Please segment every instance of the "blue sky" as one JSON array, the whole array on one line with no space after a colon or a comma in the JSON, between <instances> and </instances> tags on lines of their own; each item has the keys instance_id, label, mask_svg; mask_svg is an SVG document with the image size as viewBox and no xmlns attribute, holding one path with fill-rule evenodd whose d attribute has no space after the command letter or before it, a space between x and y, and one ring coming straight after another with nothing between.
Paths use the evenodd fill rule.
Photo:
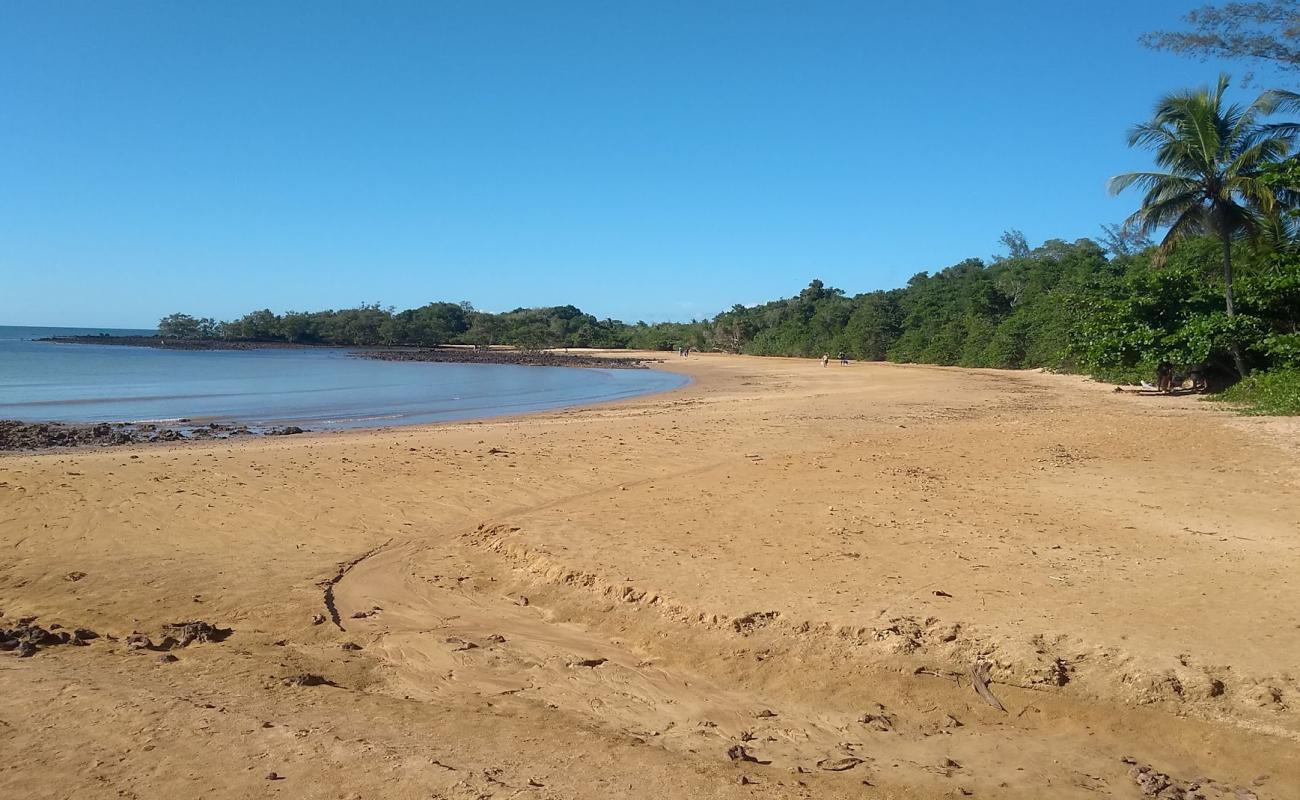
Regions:
<instances>
[{"instance_id":1,"label":"blue sky","mask_svg":"<svg viewBox=\"0 0 1300 800\"><path fill-rule=\"evenodd\" d=\"M307 310L375 302L404 308L435 300L470 300L484 310L571 303L600 316L654 321L708 316L726 307L794 294L815 276L852 293L901 285L913 273L996 252L1001 231L1019 227L1031 241L1089 236L1131 211L1136 197L1108 198L1105 178L1150 164L1124 144L1127 126L1146 117L1161 92L1209 82L1224 66L1147 51L1135 42L1141 31L1171 27L1194 2L917 2L876 9L862 2L381 2L32 2L0 5L0 324L149 325L173 310L227 319L258 307Z\"/></svg>"}]
</instances>

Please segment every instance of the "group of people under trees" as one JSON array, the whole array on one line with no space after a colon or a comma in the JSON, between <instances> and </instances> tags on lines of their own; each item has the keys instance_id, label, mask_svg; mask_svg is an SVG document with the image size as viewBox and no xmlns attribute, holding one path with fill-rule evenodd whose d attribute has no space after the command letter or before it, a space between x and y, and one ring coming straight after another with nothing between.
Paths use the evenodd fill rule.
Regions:
<instances>
[{"instance_id":1,"label":"group of people under trees","mask_svg":"<svg viewBox=\"0 0 1300 800\"><path fill-rule=\"evenodd\" d=\"M1167 360L1163 360L1157 365L1156 374L1156 391L1167 394L1172 393L1175 388L1176 378L1174 366ZM1192 390L1199 392L1204 391L1209 387L1204 368L1198 366L1191 368L1182 381L1177 381L1180 385L1190 380Z\"/></svg>"}]
</instances>

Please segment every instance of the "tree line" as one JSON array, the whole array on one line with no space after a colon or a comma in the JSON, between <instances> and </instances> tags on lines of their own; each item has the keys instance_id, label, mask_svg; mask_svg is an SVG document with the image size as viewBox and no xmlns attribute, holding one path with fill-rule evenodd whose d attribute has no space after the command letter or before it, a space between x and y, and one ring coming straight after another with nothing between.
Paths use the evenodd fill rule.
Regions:
<instances>
[{"instance_id":1,"label":"tree line","mask_svg":"<svg viewBox=\"0 0 1300 800\"><path fill-rule=\"evenodd\" d=\"M1150 377L1158 363L1201 371L1223 386L1259 372L1277 396L1297 395L1293 405L1300 413L1300 160L1294 152L1300 124L1281 117L1300 111L1300 94L1286 90L1267 90L1247 104L1230 103L1226 74L1213 85L1166 95L1158 100L1151 119L1133 126L1128 143L1153 152L1154 170L1115 176L1108 186L1116 195L1133 187L1143 192L1136 211L1121 224L1104 226L1097 239L1049 240L1034 248L1014 229L1002 235L1006 253L989 259L971 258L937 271L916 273L903 287L852 295L814 280L796 295L753 306L736 305L710 319L685 323L633 324L598 318L570 305L489 313L467 303L434 302L400 312L370 304L343 310L276 313L263 309L226 323L174 313L159 322L160 336L350 346L509 345L525 349L569 347L676 349L806 357L841 353L855 359L1003 368L1042 367L1122 380ZM1259 14L1300 23L1295 3L1279 1L1252 7ZM1224 17L1200 16L1191 21L1222 26Z\"/></svg>"},{"instance_id":2,"label":"tree line","mask_svg":"<svg viewBox=\"0 0 1300 800\"><path fill-rule=\"evenodd\" d=\"M309 345L350 346L437 346L446 344L507 345L528 349L571 347L624 348L630 346L626 325L616 320L596 318L571 305L541 308L521 308L499 314L477 310L469 303L433 302L416 308L399 311L367 303L354 308L309 312L290 311L280 315L268 309L257 310L231 321L220 322L179 313L162 318L158 327L159 336L189 339L218 339L253 342L279 342Z\"/></svg>"},{"instance_id":3,"label":"tree line","mask_svg":"<svg viewBox=\"0 0 1300 800\"><path fill-rule=\"evenodd\" d=\"M1009 254L988 259L972 258L938 271L917 273L901 288L852 295L814 279L797 295L753 306L736 305L710 319L683 323L635 324L593 317L573 306L521 309L496 314L474 309L470 303L437 302L398 312L371 304L343 310L277 313L263 309L222 324L177 313L159 322L161 336L347 346L509 345L526 349L585 347L673 350L680 347L757 355L811 357L842 352L854 359L1018 369L1040 367L1117 379L1148 378L1158 362L1167 360L1181 367L1205 366L1228 383L1236 374L1231 347L1236 343L1248 371L1300 367L1300 252L1245 240L1234 242L1236 309L1231 318L1224 311L1220 242L1212 234L1183 239L1166 251L1113 228L1096 239L1050 240L1032 249L1017 232L1008 232Z\"/></svg>"}]
</instances>

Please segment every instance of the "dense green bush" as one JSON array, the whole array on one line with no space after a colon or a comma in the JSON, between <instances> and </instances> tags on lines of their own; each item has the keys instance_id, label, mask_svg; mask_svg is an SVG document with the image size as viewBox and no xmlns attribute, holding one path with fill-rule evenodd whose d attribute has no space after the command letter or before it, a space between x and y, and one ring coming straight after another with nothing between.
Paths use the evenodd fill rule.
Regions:
<instances>
[{"instance_id":1,"label":"dense green bush","mask_svg":"<svg viewBox=\"0 0 1300 800\"><path fill-rule=\"evenodd\" d=\"M1300 415L1300 369L1279 369L1267 372L1252 374L1224 391L1216 399L1242 406L1245 413L1277 415Z\"/></svg>"}]
</instances>

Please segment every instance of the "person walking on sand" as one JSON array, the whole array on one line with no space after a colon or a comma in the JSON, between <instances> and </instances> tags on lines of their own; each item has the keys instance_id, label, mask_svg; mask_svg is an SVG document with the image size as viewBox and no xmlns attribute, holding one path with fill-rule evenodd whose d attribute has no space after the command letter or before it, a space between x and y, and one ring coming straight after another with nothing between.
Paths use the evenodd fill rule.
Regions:
<instances>
[{"instance_id":1,"label":"person walking on sand","mask_svg":"<svg viewBox=\"0 0 1300 800\"><path fill-rule=\"evenodd\" d=\"M829 354L827 353L821 357L822 366L825 367L828 365L829 359Z\"/></svg>"},{"instance_id":2,"label":"person walking on sand","mask_svg":"<svg viewBox=\"0 0 1300 800\"><path fill-rule=\"evenodd\" d=\"M848 365L848 359L846 354L844 351L840 351L838 355L839 360L842 365Z\"/></svg>"}]
</instances>

